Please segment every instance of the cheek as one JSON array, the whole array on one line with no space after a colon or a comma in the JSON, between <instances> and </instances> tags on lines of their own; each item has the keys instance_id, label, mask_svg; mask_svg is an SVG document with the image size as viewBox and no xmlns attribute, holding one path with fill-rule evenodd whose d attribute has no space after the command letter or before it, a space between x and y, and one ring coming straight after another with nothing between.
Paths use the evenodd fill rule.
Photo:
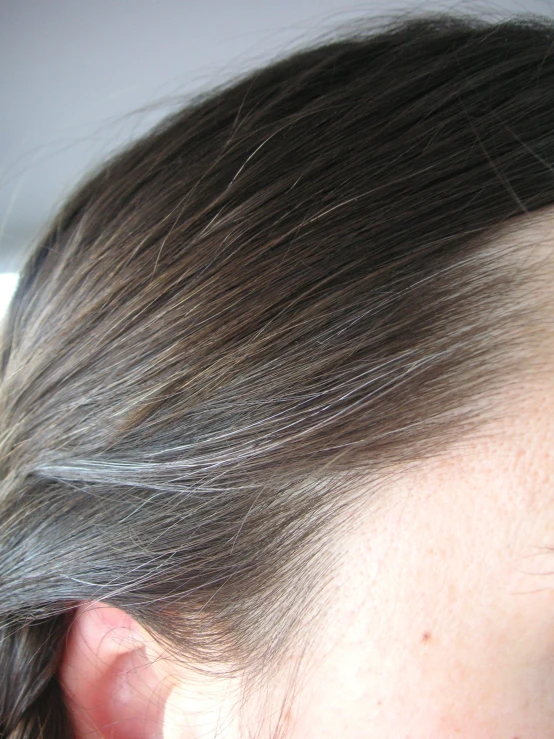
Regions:
<instances>
[{"instance_id":1,"label":"cheek","mask_svg":"<svg viewBox=\"0 0 554 739\"><path fill-rule=\"evenodd\" d=\"M356 527L344 545L344 566L337 575L332 606L316 639L315 652L297 697L288 739L416 739L554 739L554 557L551 552L554 541L553 461L549 450L541 456L540 449L554 449L554 421L544 438L534 430L546 404L542 400L536 413L525 415L518 407L518 435L505 433L505 443L492 442L466 458L464 450L440 465L418 470L406 489L388 490L388 499L401 502L379 516L370 516ZM547 552L543 567L536 556L538 549Z\"/></svg>"},{"instance_id":2,"label":"cheek","mask_svg":"<svg viewBox=\"0 0 554 739\"><path fill-rule=\"evenodd\" d=\"M513 580L513 561L505 560L506 544L486 536L488 555L477 546L457 549L453 534L444 533L426 533L422 540L394 537L389 541L371 535L371 547L361 538L348 553L355 564L341 577L338 597L318 641L318 650L312 661L316 667L306 674L295 707L289 739L467 739L554 739L554 678L554 649L550 661L545 660L550 645L546 628L540 628L535 614L547 612L526 595L514 596L514 590L529 590L529 583ZM467 532L474 517L458 510L454 518ZM554 613L554 597L550 605L549 613ZM399 521L397 531L406 531ZM495 560L494 552L503 554Z\"/></svg>"},{"instance_id":3,"label":"cheek","mask_svg":"<svg viewBox=\"0 0 554 739\"><path fill-rule=\"evenodd\" d=\"M554 739L554 713L545 694L546 681L538 692L537 673L523 677L525 685L505 680L492 664L489 673L479 667L478 655L473 669L469 659L460 666L445 652L443 664L425 675L417 663L408 663L402 671L396 671L395 666L383 664L383 671L359 669L351 672L353 659L346 657L342 663L338 654L336 662L328 662L328 670L313 676L313 683L296 704L287 739L336 739L341 736L350 739Z\"/></svg>"}]
</instances>

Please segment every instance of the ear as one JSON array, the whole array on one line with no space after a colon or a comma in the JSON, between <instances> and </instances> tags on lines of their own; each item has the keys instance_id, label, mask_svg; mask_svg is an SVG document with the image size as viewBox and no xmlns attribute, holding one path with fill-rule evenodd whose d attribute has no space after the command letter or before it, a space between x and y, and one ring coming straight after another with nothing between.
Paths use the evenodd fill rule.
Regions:
<instances>
[{"instance_id":1,"label":"ear","mask_svg":"<svg viewBox=\"0 0 554 739\"><path fill-rule=\"evenodd\" d=\"M65 694L75 733L77 739L162 739L165 705L173 686L164 667L163 652L147 633L129 615L118 609L98 603L89 603L79 607L68 636L65 652L60 672L60 681Z\"/></svg>"}]
</instances>

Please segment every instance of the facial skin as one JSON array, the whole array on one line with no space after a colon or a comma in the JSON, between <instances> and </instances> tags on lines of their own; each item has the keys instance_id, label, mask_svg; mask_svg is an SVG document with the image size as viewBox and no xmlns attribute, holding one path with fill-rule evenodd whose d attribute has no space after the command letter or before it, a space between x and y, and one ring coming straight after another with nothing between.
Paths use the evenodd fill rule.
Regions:
<instances>
[{"instance_id":1,"label":"facial skin","mask_svg":"<svg viewBox=\"0 0 554 739\"><path fill-rule=\"evenodd\" d=\"M387 492L395 502L379 515L367 514L344 543L344 555L336 585L336 597L319 642L320 652L298 698L288 739L550 739L554 737L554 551L548 552L554 544L554 385L534 390L513 405L510 414L460 449L431 462L427 461Z\"/></svg>"},{"instance_id":2,"label":"facial skin","mask_svg":"<svg viewBox=\"0 0 554 739\"><path fill-rule=\"evenodd\" d=\"M525 390L501 423L483 428L478 437L396 479L387 491L385 507L367 513L340 543L342 560L331 587L332 605L325 614L285 720L285 739L554 739L554 553L548 551L554 544L554 381L541 389ZM203 684L164 660L152 644L131 659L127 656L123 632L128 626L113 609L83 610L71 634L62 677L76 723L76 737L162 737L166 739L242 739L247 736L233 717L232 688L223 681ZM146 688L162 702L149 719L126 724L123 713L132 717L144 705L157 705L143 693ZM272 734L252 717L251 736L268 739ZM126 706L119 696L132 695L137 678L141 686L137 699ZM148 662L159 672L155 680L150 672L140 678L141 664ZM97 722L111 725L109 732L91 728ZM149 723L163 723L163 729L143 731ZM113 715L104 715L110 699L114 704Z\"/></svg>"}]
</instances>

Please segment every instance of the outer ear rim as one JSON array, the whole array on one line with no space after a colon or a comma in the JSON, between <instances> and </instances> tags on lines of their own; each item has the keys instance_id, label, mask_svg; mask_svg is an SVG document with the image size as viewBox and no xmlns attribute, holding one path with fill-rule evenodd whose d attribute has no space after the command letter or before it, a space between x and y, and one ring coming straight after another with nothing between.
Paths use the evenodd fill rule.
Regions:
<instances>
[{"instance_id":1,"label":"outer ear rim","mask_svg":"<svg viewBox=\"0 0 554 739\"><path fill-rule=\"evenodd\" d=\"M99 602L87 602L78 607L69 630L59 672L59 679L77 739L157 739L162 738L166 701L173 688L164 651L130 615L112 606Z\"/></svg>"}]
</instances>

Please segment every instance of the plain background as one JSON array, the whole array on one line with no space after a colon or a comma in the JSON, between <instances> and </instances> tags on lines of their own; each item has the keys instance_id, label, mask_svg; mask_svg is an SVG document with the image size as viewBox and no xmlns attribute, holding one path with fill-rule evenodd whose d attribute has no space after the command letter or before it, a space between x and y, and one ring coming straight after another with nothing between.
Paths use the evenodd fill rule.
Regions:
<instances>
[{"instance_id":1,"label":"plain background","mask_svg":"<svg viewBox=\"0 0 554 739\"><path fill-rule=\"evenodd\" d=\"M427 2L372 0L364 3L335 0L0 0L0 272L15 272L47 218L90 166L145 130L189 95L209 88L324 35L328 37L333 29L364 18L401 13L443 10L505 16L527 12L554 17L554 0L496 0L492 2Z\"/></svg>"}]
</instances>

